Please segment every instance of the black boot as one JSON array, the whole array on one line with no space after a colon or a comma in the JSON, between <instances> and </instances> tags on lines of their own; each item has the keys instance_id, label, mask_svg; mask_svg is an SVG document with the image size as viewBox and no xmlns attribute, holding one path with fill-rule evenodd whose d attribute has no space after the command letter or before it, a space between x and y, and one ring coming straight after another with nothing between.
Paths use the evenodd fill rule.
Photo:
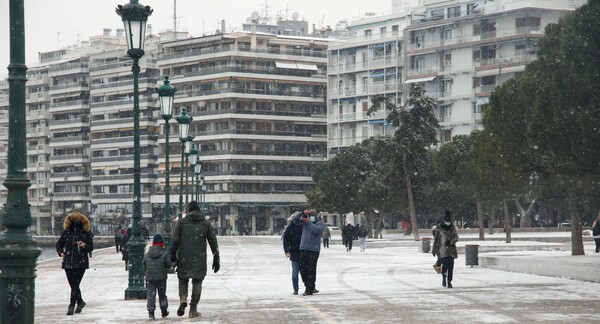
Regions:
<instances>
[{"instance_id":1,"label":"black boot","mask_svg":"<svg viewBox=\"0 0 600 324\"><path fill-rule=\"evenodd\" d=\"M453 287L450 281L448 281L447 286L447 288L453 288Z\"/></svg>"},{"instance_id":2,"label":"black boot","mask_svg":"<svg viewBox=\"0 0 600 324\"><path fill-rule=\"evenodd\" d=\"M169 311L165 308L163 308L165 309L161 308L161 315L163 318L168 316L169 315Z\"/></svg>"},{"instance_id":3,"label":"black boot","mask_svg":"<svg viewBox=\"0 0 600 324\"><path fill-rule=\"evenodd\" d=\"M152 310L148 311L149 315L149 319L154 320L155 318L154 312L155 311Z\"/></svg>"},{"instance_id":4,"label":"black boot","mask_svg":"<svg viewBox=\"0 0 600 324\"><path fill-rule=\"evenodd\" d=\"M65 315L73 315L74 313L75 305L70 305L69 304L67 314Z\"/></svg>"},{"instance_id":5,"label":"black boot","mask_svg":"<svg viewBox=\"0 0 600 324\"><path fill-rule=\"evenodd\" d=\"M83 300L82 300L78 302L77 305L76 310L75 308L75 313L81 313L84 306L85 308L86 304Z\"/></svg>"},{"instance_id":6,"label":"black boot","mask_svg":"<svg viewBox=\"0 0 600 324\"><path fill-rule=\"evenodd\" d=\"M443 275L442 286L445 287L446 287L446 275Z\"/></svg>"}]
</instances>

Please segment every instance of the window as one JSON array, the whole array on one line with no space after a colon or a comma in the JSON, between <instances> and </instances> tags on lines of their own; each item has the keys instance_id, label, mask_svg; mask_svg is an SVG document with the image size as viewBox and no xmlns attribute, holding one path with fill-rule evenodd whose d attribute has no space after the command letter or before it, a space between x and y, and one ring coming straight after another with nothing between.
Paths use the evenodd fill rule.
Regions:
<instances>
[{"instance_id":1,"label":"window","mask_svg":"<svg viewBox=\"0 0 600 324\"><path fill-rule=\"evenodd\" d=\"M363 89L363 93L368 93L368 77L363 77L362 80Z\"/></svg>"},{"instance_id":2,"label":"window","mask_svg":"<svg viewBox=\"0 0 600 324\"><path fill-rule=\"evenodd\" d=\"M444 92L450 92L452 91L452 87L453 81L451 80L445 80L444 83Z\"/></svg>"},{"instance_id":3,"label":"window","mask_svg":"<svg viewBox=\"0 0 600 324\"><path fill-rule=\"evenodd\" d=\"M477 5L473 3L471 4L467 4L467 15L470 15L478 13L476 9Z\"/></svg>"},{"instance_id":4,"label":"window","mask_svg":"<svg viewBox=\"0 0 600 324\"><path fill-rule=\"evenodd\" d=\"M431 11L431 18L434 20L444 19L444 9L436 9Z\"/></svg>"},{"instance_id":5,"label":"window","mask_svg":"<svg viewBox=\"0 0 600 324\"><path fill-rule=\"evenodd\" d=\"M452 54L445 54L444 57L444 66L448 67L451 66L452 62Z\"/></svg>"},{"instance_id":6,"label":"window","mask_svg":"<svg viewBox=\"0 0 600 324\"><path fill-rule=\"evenodd\" d=\"M527 54L526 53L526 44L519 44L515 46L515 56L519 56Z\"/></svg>"},{"instance_id":7,"label":"window","mask_svg":"<svg viewBox=\"0 0 600 324\"><path fill-rule=\"evenodd\" d=\"M456 6L447 9L448 17L449 18L460 17L460 6Z\"/></svg>"},{"instance_id":8,"label":"window","mask_svg":"<svg viewBox=\"0 0 600 324\"><path fill-rule=\"evenodd\" d=\"M532 17L528 16L526 17L516 18L516 26L518 31L529 30L538 30L540 29L541 21L540 17Z\"/></svg>"},{"instance_id":9,"label":"window","mask_svg":"<svg viewBox=\"0 0 600 324\"><path fill-rule=\"evenodd\" d=\"M372 33L371 29L367 29L369 30L365 30L364 33L365 38L369 39Z\"/></svg>"},{"instance_id":10,"label":"window","mask_svg":"<svg viewBox=\"0 0 600 324\"><path fill-rule=\"evenodd\" d=\"M392 35L397 36L399 31L399 26L397 25L393 25L392 28Z\"/></svg>"},{"instance_id":11,"label":"window","mask_svg":"<svg viewBox=\"0 0 600 324\"><path fill-rule=\"evenodd\" d=\"M473 25L473 35L475 35L476 36L481 34L481 24L478 23L478 24Z\"/></svg>"},{"instance_id":12,"label":"window","mask_svg":"<svg viewBox=\"0 0 600 324\"><path fill-rule=\"evenodd\" d=\"M387 28L385 27L381 27L380 29L380 33L382 36L383 37L387 32Z\"/></svg>"},{"instance_id":13,"label":"window","mask_svg":"<svg viewBox=\"0 0 600 324\"><path fill-rule=\"evenodd\" d=\"M451 40L452 38L453 30L451 29L445 29L444 32L443 36L445 40Z\"/></svg>"}]
</instances>

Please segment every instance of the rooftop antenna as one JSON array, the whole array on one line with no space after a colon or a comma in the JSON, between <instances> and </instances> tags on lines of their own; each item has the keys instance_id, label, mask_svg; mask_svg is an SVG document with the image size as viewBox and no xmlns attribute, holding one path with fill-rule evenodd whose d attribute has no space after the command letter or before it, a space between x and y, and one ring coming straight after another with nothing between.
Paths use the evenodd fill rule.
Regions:
<instances>
[{"instance_id":1,"label":"rooftop antenna","mask_svg":"<svg viewBox=\"0 0 600 324\"><path fill-rule=\"evenodd\" d=\"M268 11L270 7L268 4L268 0L265 0L264 9L264 14L263 16L267 22L269 20L269 16Z\"/></svg>"},{"instance_id":2,"label":"rooftop antenna","mask_svg":"<svg viewBox=\"0 0 600 324\"><path fill-rule=\"evenodd\" d=\"M60 44L59 46L60 42L59 41L61 32L59 30L57 33L57 41L56 48L58 49L60 48Z\"/></svg>"},{"instance_id":3,"label":"rooftop antenna","mask_svg":"<svg viewBox=\"0 0 600 324\"><path fill-rule=\"evenodd\" d=\"M176 4L177 0L173 0L173 4L174 8L173 13L173 32L176 32L177 28L177 23L176 8Z\"/></svg>"}]
</instances>

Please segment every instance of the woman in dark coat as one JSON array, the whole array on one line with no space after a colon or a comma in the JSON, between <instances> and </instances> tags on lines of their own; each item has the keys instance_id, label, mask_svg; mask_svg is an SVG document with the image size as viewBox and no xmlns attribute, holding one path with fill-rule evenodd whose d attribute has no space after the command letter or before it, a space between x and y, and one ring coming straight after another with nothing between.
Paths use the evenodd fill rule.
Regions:
<instances>
[{"instance_id":1,"label":"woman in dark coat","mask_svg":"<svg viewBox=\"0 0 600 324\"><path fill-rule=\"evenodd\" d=\"M128 243L132 235L132 228L128 227L125 234L122 239L121 244L122 260L126 261L125 262L125 269L127 272L128 268L128 262L129 258L128 251Z\"/></svg>"},{"instance_id":2,"label":"woman in dark coat","mask_svg":"<svg viewBox=\"0 0 600 324\"><path fill-rule=\"evenodd\" d=\"M65 271L71 289L70 298L67 315L73 315L73 313L80 313L86 304L82 298L79 286L85 272L89 267L89 263L88 254L92 252L94 248L93 243L93 236L91 232L91 225L87 217L79 212L71 212L66 218L63 225L64 230L56 244L56 250L58 254L62 259L62 267Z\"/></svg>"},{"instance_id":3,"label":"woman in dark coat","mask_svg":"<svg viewBox=\"0 0 600 324\"><path fill-rule=\"evenodd\" d=\"M448 209L445 213L444 220L436 226L435 235L432 251L433 255L438 257L438 261L436 264L441 264L441 269L443 277L442 286L452 288L454 261L458 256L456 244L459 239L456 228L452 222L452 214Z\"/></svg>"}]
</instances>

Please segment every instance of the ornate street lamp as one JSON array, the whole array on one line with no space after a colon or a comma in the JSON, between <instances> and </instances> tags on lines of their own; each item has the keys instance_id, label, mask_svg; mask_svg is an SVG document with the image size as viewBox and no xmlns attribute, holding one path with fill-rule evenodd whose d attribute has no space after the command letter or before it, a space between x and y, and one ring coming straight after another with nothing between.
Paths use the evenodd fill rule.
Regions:
<instances>
[{"instance_id":1,"label":"ornate street lamp","mask_svg":"<svg viewBox=\"0 0 600 324\"><path fill-rule=\"evenodd\" d=\"M41 251L28 230L32 223L27 191L31 184L27 174L26 143L26 110L25 85L27 81L25 59L25 33L24 0L9 0L10 38L10 58L8 84L9 82L8 155L7 176L2 184L8 189L7 199L4 208L3 224L7 230L0 234L0 323L34 323L34 308L36 260Z\"/></svg>"},{"instance_id":2,"label":"ornate street lamp","mask_svg":"<svg viewBox=\"0 0 600 324\"><path fill-rule=\"evenodd\" d=\"M192 183L191 197L193 197L189 200L193 200L194 188L194 173L195 167L199 159L199 153L196 149L194 144L192 144L190 155L189 160L190 158L190 163L192 175L191 185ZM186 197L188 197L187 196L187 192L186 193ZM186 203L188 199L186 198Z\"/></svg>"},{"instance_id":3,"label":"ornate street lamp","mask_svg":"<svg viewBox=\"0 0 600 324\"><path fill-rule=\"evenodd\" d=\"M186 209L187 211L188 200L189 184L188 186L189 165L189 158L192 152L193 144L193 140L195 136L190 135L189 134L185 143L184 153L186 158L185 163L185 203Z\"/></svg>"},{"instance_id":4,"label":"ornate street lamp","mask_svg":"<svg viewBox=\"0 0 600 324\"><path fill-rule=\"evenodd\" d=\"M167 251L170 244L171 237L170 230L171 225L170 190L170 165L169 161L170 149L169 145L170 129L169 121L172 117L172 109L175 93L178 89L175 87L170 85L169 76L164 75L163 85L156 89L159 95L159 99L161 112L161 116L165 121L165 203L163 235Z\"/></svg>"},{"instance_id":5,"label":"ornate street lamp","mask_svg":"<svg viewBox=\"0 0 600 324\"><path fill-rule=\"evenodd\" d=\"M189 125L193 119L192 117L187 115L185 108L181 108L181 116L176 117L176 121L178 122L179 126L179 138L182 145L181 155L180 174L179 197L179 208L178 219L181 219L183 210L183 179L184 159L185 143L187 140L189 132Z\"/></svg>"},{"instance_id":6,"label":"ornate street lamp","mask_svg":"<svg viewBox=\"0 0 600 324\"><path fill-rule=\"evenodd\" d=\"M195 194L194 196L196 201L199 202L199 194L200 190L199 186L201 186L200 180L201 182L200 176L202 171L202 167L203 161L199 159L198 160L194 167L194 172L196 176Z\"/></svg>"},{"instance_id":7,"label":"ornate street lamp","mask_svg":"<svg viewBox=\"0 0 600 324\"><path fill-rule=\"evenodd\" d=\"M134 154L134 160L133 175L134 181L132 225L132 237L129 241L128 245L129 257L129 285L125 292L125 299L146 299L146 293L143 266L143 256L146 243L142 236L142 231L140 223L142 217L141 213L140 148L139 105L139 97L138 80L140 71L139 60L144 54L144 45L147 19L151 15L153 10L150 7L139 4L138 0L131 0L128 4L117 6L116 13L121 17L124 24L128 47L127 55L133 59L132 71L133 73L133 91L134 97L133 110Z\"/></svg>"}]
</instances>

